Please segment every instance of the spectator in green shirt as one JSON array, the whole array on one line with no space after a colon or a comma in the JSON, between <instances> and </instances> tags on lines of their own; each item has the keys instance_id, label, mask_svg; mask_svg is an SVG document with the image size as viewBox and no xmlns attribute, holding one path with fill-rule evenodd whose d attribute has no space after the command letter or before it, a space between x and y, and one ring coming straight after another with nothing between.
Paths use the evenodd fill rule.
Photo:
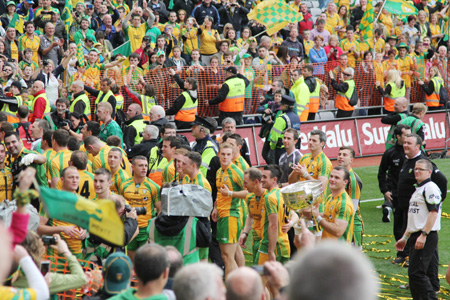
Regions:
<instances>
[{"instance_id":1,"label":"spectator in green shirt","mask_svg":"<svg viewBox=\"0 0 450 300\"><path fill-rule=\"evenodd\" d=\"M123 143L123 134L121 129L117 122L113 120L111 115L113 110L111 104L108 102L100 102L98 105L97 112L98 120L104 123L101 125L99 137L102 141L106 142L107 138L114 135L119 137L121 141L121 146Z\"/></svg>"}]
</instances>

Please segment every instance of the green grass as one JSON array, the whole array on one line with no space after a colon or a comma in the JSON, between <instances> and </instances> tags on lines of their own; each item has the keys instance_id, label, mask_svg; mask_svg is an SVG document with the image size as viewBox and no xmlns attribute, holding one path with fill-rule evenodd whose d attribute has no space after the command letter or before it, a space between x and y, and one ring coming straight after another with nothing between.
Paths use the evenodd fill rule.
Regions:
<instances>
[{"instance_id":1,"label":"green grass","mask_svg":"<svg viewBox=\"0 0 450 300\"><path fill-rule=\"evenodd\" d=\"M393 223L385 223L381 222L382 214L381 209L375 208L383 203L383 199L379 201L361 203L361 212L364 222L364 234L363 245L364 251L371 259L381 278L382 288L380 298L385 299L397 299L405 297L409 299L410 295L409 290L403 290L398 287L408 282L407 273L407 269L391 263L391 261L396 255L395 246L395 240L392 234L393 230ZM445 279L445 274L450 257L450 219L443 216L441 220L441 230L439 233L439 244L440 266L439 272L441 279L441 294L439 294L439 299L450 299L450 288ZM355 168L355 170L361 178L363 183L362 200L381 198L382 195L378 188L377 174L378 170L378 166L368 167ZM436 160L434 162L445 175L450 179L450 159ZM443 213L450 213L450 201L448 200L443 202Z\"/></svg>"},{"instance_id":2,"label":"green grass","mask_svg":"<svg viewBox=\"0 0 450 300\"><path fill-rule=\"evenodd\" d=\"M411 299L409 290L400 289L399 286L408 282L407 272L407 268L392 264L391 260L396 256L395 241L393 234L393 223L384 223L381 221L382 217L382 210L375 207L382 205L383 200L361 203L361 212L364 223L364 227L363 250L372 261L380 277L381 287L380 299ZM440 265L439 272L441 280L441 291L443 292L438 295L439 299L450 299L450 287L445 280L445 275L448 263L450 259L450 216L445 216L445 213L450 213L450 200L445 200L443 206L443 215L441 221L441 230L439 233L439 245ZM355 172L359 175L363 183L362 196L362 200L377 199L383 196L379 190L377 176L378 170L378 166L366 167L354 168ZM450 159L434 161L441 171L450 179ZM251 236L248 237L245 253L247 265L251 265Z\"/></svg>"}]
</instances>

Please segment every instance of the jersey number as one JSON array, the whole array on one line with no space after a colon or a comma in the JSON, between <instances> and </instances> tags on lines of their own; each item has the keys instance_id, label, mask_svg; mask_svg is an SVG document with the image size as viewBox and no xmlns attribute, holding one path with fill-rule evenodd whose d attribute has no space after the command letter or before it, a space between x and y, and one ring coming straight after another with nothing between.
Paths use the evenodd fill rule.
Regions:
<instances>
[{"instance_id":1,"label":"jersey number","mask_svg":"<svg viewBox=\"0 0 450 300\"><path fill-rule=\"evenodd\" d=\"M120 164L121 169L125 170L126 168L125 161L123 158L122 161L121 166Z\"/></svg>"},{"instance_id":2,"label":"jersey number","mask_svg":"<svg viewBox=\"0 0 450 300\"><path fill-rule=\"evenodd\" d=\"M88 199L89 199L90 194L89 189L89 182L87 181L86 180L81 189L81 192L79 194L84 197Z\"/></svg>"}]
</instances>

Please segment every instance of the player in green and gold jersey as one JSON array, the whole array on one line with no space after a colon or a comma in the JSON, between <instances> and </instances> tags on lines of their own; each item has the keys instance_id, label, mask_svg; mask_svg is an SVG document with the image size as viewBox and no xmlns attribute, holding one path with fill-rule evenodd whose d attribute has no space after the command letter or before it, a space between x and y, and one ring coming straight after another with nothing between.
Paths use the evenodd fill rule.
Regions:
<instances>
[{"instance_id":1,"label":"player in green and gold jersey","mask_svg":"<svg viewBox=\"0 0 450 300\"><path fill-rule=\"evenodd\" d=\"M12 200L13 180L11 169L5 166L6 148L4 144L0 143L0 203L7 199L11 201Z\"/></svg>"},{"instance_id":2,"label":"player in green and gold jersey","mask_svg":"<svg viewBox=\"0 0 450 300\"><path fill-rule=\"evenodd\" d=\"M56 153L51 160L49 164L50 164L51 187L56 189L62 170L69 166L70 156L71 158L72 153L67 147L70 135L67 130L61 129L57 129L59 130L54 131L52 137L52 148Z\"/></svg>"},{"instance_id":3,"label":"player in green and gold jersey","mask_svg":"<svg viewBox=\"0 0 450 300\"><path fill-rule=\"evenodd\" d=\"M147 227L150 219L156 217L157 211L160 211L161 207L160 198L160 189L158 185L147 177L148 165L147 159L143 156L135 156L132 161L133 169L134 172L133 177L123 182L119 190L119 194L123 196L128 202L131 207L146 207L147 211L146 215L138 215L138 221L139 233L127 246L129 258L134 258L134 252L141 246L147 243L148 237Z\"/></svg>"},{"instance_id":4,"label":"player in green and gold jersey","mask_svg":"<svg viewBox=\"0 0 450 300\"><path fill-rule=\"evenodd\" d=\"M118 148L111 148L108 154L108 163L110 167L110 171L112 175L112 184L110 188L112 192L118 194L119 190L120 187L123 182L130 178L130 177L124 170L120 168L120 166L122 159L122 153L120 149Z\"/></svg>"}]
</instances>

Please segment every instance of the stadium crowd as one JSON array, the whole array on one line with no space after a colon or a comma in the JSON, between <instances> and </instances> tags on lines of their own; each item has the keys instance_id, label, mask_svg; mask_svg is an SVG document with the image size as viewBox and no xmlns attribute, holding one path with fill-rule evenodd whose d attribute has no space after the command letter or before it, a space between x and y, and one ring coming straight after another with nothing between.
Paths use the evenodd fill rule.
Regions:
<instances>
[{"instance_id":1,"label":"stadium crowd","mask_svg":"<svg viewBox=\"0 0 450 300\"><path fill-rule=\"evenodd\" d=\"M359 205L363 183L352 167L355 149L341 146L335 168L323 151L328 139L321 129L308 132L308 153L299 153L300 123L315 120L320 110L332 108L336 118L383 113L382 122L391 126L378 176L380 191L384 194L383 221L388 222L393 211L397 256L393 264L410 263L409 278L413 299L435 299L440 290L437 245L442 201L446 197L447 179L424 155L424 116L428 110L444 109L447 104L448 4L417 1L418 15L401 18L388 13L381 2L374 6L375 16L380 14L373 29L373 39L365 39L358 30L368 2L318 2L323 12L313 19L307 3L296 0L288 5L304 18L269 37L263 25L246 17L260 1L194 2L190 0L153 1L94 0L93 4L69 0L0 2L0 81L2 85L0 100L0 199L8 230L0 224L2 253L0 299L46 299L50 298L123 299L376 299L378 290L371 263L361 254L364 225ZM123 243L112 242L82 226L52 216L39 193L46 187L84 197L95 207L103 198L112 203L123 225ZM318 205L296 212L283 201L282 188L288 185L315 179L321 192ZM236 128L249 120L244 115L255 112L262 124L260 136L265 139L262 155L268 165L259 168L251 167L249 146ZM207 216L195 211L172 215L167 199L182 196L184 188L190 188L188 197L206 205ZM189 142L182 129L189 130L195 141ZM254 269L247 268L243 248L246 252ZM213 135L220 125L224 134ZM299 257L289 262L299 248ZM415 103L410 114L409 103Z\"/></svg>"}]
</instances>

